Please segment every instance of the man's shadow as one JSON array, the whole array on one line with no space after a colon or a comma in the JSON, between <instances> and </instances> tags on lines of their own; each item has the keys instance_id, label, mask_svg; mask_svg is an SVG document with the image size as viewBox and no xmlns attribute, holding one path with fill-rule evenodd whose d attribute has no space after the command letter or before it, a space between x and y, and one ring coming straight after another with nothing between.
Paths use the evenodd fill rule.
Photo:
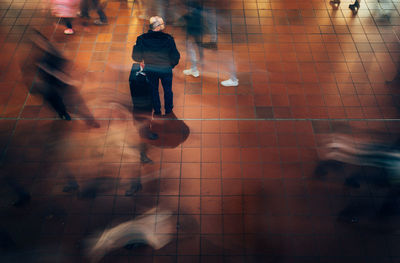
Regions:
<instances>
[{"instance_id":1,"label":"man's shadow","mask_svg":"<svg viewBox=\"0 0 400 263\"><path fill-rule=\"evenodd\" d=\"M166 117L158 119L153 120L152 125L152 131L158 134L159 139L150 141L149 144L160 148L176 148L185 141L188 137L190 133L190 129L183 120L178 119L173 112Z\"/></svg>"}]
</instances>

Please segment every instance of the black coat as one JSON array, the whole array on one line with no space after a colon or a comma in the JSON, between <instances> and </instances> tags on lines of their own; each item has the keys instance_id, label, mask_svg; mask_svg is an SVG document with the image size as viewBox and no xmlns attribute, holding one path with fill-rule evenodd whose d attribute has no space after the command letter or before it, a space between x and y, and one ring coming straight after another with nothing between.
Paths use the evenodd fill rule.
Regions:
<instances>
[{"instance_id":1,"label":"black coat","mask_svg":"<svg viewBox=\"0 0 400 263\"><path fill-rule=\"evenodd\" d=\"M143 34L138 37L135 45L133 48L132 57L135 61L139 62L144 61L146 69L151 67L165 69L170 69L175 67L179 63L180 55L179 51L177 50L174 38L170 35L160 31L155 31L149 30L148 32Z\"/></svg>"}]
</instances>

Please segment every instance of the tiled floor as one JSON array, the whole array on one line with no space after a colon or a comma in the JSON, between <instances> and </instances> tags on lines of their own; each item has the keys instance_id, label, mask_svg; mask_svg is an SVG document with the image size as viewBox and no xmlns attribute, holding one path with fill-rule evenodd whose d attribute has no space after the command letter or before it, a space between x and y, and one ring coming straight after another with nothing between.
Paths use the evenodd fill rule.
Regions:
<instances>
[{"instance_id":1,"label":"tiled floor","mask_svg":"<svg viewBox=\"0 0 400 263\"><path fill-rule=\"evenodd\" d=\"M76 34L68 37L63 34L64 27L51 18L44 3L36 0L2 0L0 6L0 145L2 174L11 174L32 196L31 203L19 209L11 205L16 196L4 182L0 186L0 230L12 236L17 246L16 250L3 250L7 254L15 252L16 262L89 262L83 251L82 241L93 234L139 215L151 208L172 211L176 229L170 233L172 241L159 251L146 246L116 250L105 257L104 262L309 262L323 263L336 262L400 262L398 217L394 216L379 220L374 217L389 190L367 181L357 190L344 185L346 176L358 173L366 178L383 173L380 169L344 165L331 170L325 177L319 178L314 174L324 142L333 132L355 137L391 141L397 140L400 124L398 120L399 83L386 84L396 76L400 55L399 35L400 31L399 2L387 0L361 2L361 10L354 16L348 8L349 1L342 2L336 10L327 1L257 0L227 1L206 1L211 5L216 3L218 8L218 50L205 49L205 59L200 78L186 77L182 72L189 64L186 54L186 36L183 28L167 24L167 31L174 36L182 58L174 73L174 111L178 119L158 118L153 125L160 135L160 139L149 144L149 155L154 164L140 164L138 150L139 136L131 116L124 106L130 104L128 79L131 62L131 50L136 38L146 27L145 21L139 19L133 2L109 1L106 10L110 24L102 27L90 26L85 30L80 20L74 21ZM69 105L73 120L69 122L59 120L41 98L27 93L32 82L26 83L19 69L31 52L28 27L37 28L50 37L71 61L71 75L82 83L78 86L83 102L79 105ZM61 191L70 178L75 178L82 188L97 184L97 195L79 196ZM234 58L240 83L238 87L223 87L218 83L228 77L226 55ZM350 205L357 207L359 222L353 223L338 220L338 213ZM143 177L143 189L131 197L124 196L133 179ZM101 128L90 127L85 121L90 112L97 120ZM171 1L171 10L178 1Z\"/></svg>"}]
</instances>

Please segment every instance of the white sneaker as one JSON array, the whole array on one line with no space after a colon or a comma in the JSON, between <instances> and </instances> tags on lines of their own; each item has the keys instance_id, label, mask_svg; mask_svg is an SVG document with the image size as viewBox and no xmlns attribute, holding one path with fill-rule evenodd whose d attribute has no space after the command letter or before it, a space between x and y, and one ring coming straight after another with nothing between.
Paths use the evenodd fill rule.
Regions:
<instances>
[{"instance_id":1,"label":"white sneaker","mask_svg":"<svg viewBox=\"0 0 400 263\"><path fill-rule=\"evenodd\" d=\"M70 35L74 34L74 30L70 28L68 28L64 30L64 34L69 35Z\"/></svg>"},{"instance_id":2,"label":"white sneaker","mask_svg":"<svg viewBox=\"0 0 400 263\"><path fill-rule=\"evenodd\" d=\"M226 87L237 86L239 85L239 81L237 80L228 79L228 80L223 81L222 80L221 85Z\"/></svg>"},{"instance_id":3,"label":"white sneaker","mask_svg":"<svg viewBox=\"0 0 400 263\"><path fill-rule=\"evenodd\" d=\"M184 70L183 69L183 74L186 75L192 75L194 77L199 77L199 75L200 75L198 70L188 69Z\"/></svg>"}]
</instances>

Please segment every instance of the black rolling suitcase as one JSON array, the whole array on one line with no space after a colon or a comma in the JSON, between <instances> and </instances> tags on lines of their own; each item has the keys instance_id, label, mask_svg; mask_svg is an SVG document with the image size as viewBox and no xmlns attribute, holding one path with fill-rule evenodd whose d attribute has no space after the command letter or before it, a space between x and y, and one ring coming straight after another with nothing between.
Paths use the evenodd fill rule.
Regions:
<instances>
[{"instance_id":1,"label":"black rolling suitcase","mask_svg":"<svg viewBox=\"0 0 400 263\"><path fill-rule=\"evenodd\" d=\"M130 90L133 105L135 109L149 110L150 112L152 109L152 100L151 89L148 82L146 75L142 68L141 68L139 63L133 63L129 78Z\"/></svg>"}]
</instances>

